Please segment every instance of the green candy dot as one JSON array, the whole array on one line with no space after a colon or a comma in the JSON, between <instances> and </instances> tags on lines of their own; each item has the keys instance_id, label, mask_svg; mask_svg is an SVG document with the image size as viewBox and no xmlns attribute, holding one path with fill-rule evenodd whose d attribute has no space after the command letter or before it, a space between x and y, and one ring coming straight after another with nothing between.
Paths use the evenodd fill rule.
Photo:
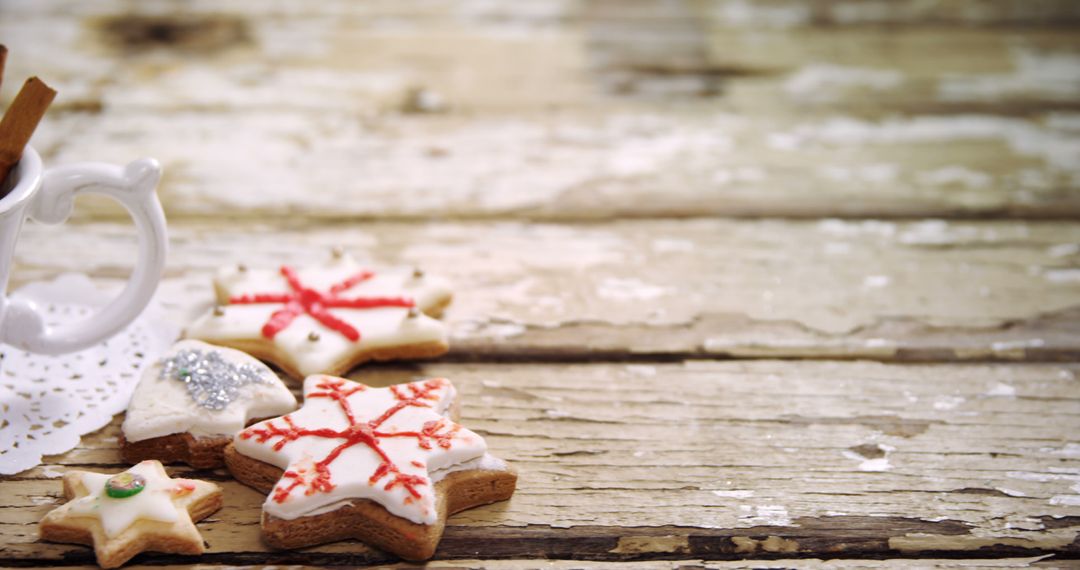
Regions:
<instances>
[{"instance_id":1,"label":"green candy dot","mask_svg":"<svg viewBox=\"0 0 1080 570\"><path fill-rule=\"evenodd\" d=\"M133 496L144 490L146 483L145 478L140 475L128 472L112 476L106 483L105 487L107 495L112 498L125 498Z\"/></svg>"}]
</instances>

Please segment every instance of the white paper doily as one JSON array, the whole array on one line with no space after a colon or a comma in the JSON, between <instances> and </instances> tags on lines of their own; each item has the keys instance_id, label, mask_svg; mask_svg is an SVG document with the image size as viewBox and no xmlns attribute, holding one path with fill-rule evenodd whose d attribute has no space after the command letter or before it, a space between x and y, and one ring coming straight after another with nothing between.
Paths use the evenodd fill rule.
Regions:
<instances>
[{"instance_id":1,"label":"white paper doily","mask_svg":"<svg viewBox=\"0 0 1080 570\"><path fill-rule=\"evenodd\" d=\"M139 318L111 339L83 351L59 356L34 355L0 343L0 474L14 474L40 464L43 455L62 453L73 449L84 435L107 425L115 414L125 410L144 366L152 363L177 339L179 328L158 315L154 302ZM50 282L33 282L16 291L12 296L30 299L45 311L49 325L85 318L109 301L109 296L98 289L89 278L81 274L65 274Z\"/></svg>"}]
</instances>

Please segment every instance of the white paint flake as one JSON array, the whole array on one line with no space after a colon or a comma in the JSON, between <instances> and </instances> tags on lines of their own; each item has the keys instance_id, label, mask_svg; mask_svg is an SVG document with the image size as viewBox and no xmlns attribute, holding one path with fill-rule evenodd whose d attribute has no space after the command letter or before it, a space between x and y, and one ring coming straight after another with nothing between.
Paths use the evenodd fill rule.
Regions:
<instances>
[{"instance_id":1,"label":"white paint flake","mask_svg":"<svg viewBox=\"0 0 1080 570\"><path fill-rule=\"evenodd\" d=\"M1015 387L1004 383L998 382L990 390L985 393L985 395L993 397L1013 397L1016 395L1016 391Z\"/></svg>"},{"instance_id":2,"label":"white paint flake","mask_svg":"<svg viewBox=\"0 0 1080 570\"><path fill-rule=\"evenodd\" d=\"M884 91L900 86L903 81L903 74L895 70L845 66L829 64L812 64L803 67L788 78L784 85L785 92L794 99L812 102L830 102L840 100L849 92L859 90Z\"/></svg>"},{"instance_id":3,"label":"white paint flake","mask_svg":"<svg viewBox=\"0 0 1080 570\"><path fill-rule=\"evenodd\" d=\"M597 294L601 297L612 300L621 301L651 300L669 293L670 289L656 285L646 283L634 278L613 278L605 278L597 287Z\"/></svg>"},{"instance_id":4,"label":"white paint flake","mask_svg":"<svg viewBox=\"0 0 1080 570\"><path fill-rule=\"evenodd\" d=\"M60 477L64 474L64 470L55 466L44 466L41 472L41 476L48 478L56 478Z\"/></svg>"},{"instance_id":5,"label":"white paint flake","mask_svg":"<svg viewBox=\"0 0 1080 570\"><path fill-rule=\"evenodd\" d=\"M906 118L892 118L879 121L866 121L849 117L837 117L818 123L805 124L785 133L775 133L770 136L770 145L776 140L784 142L784 148L790 150L813 145L844 146L934 144L968 140L1002 141L1018 154L1039 157L1055 168L1070 174L1080 173L1080 140L1073 133L1047 127L1024 119L984 115L953 115L949 116L921 116Z\"/></svg>"},{"instance_id":6,"label":"white paint flake","mask_svg":"<svg viewBox=\"0 0 1080 570\"><path fill-rule=\"evenodd\" d=\"M514 337L526 333L526 328L523 324L511 322L489 322L474 320L456 322L452 329L451 336L456 339L488 338L493 339L505 339Z\"/></svg>"},{"instance_id":7,"label":"white paint flake","mask_svg":"<svg viewBox=\"0 0 1080 570\"><path fill-rule=\"evenodd\" d=\"M770 5L748 0L729 0L719 6L716 13L718 21L729 26L780 29L791 28L808 23L811 18L811 6L803 4Z\"/></svg>"},{"instance_id":8,"label":"white paint flake","mask_svg":"<svg viewBox=\"0 0 1080 570\"><path fill-rule=\"evenodd\" d=\"M945 411L952 410L956 408L966 401L965 398L958 396L941 396L936 398L933 405L934 409L941 411Z\"/></svg>"},{"instance_id":9,"label":"white paint flake","mask_svg":"<svg viewBox=\"0 0 1080 570\"><path fill-rule=\"evenodd\" d=\"M1040 451L1060 456L1080 458L1080 444L1076 443L1069 443L1060 448L1041 448Z\"/></svg>"},{"instance_id":10,"label":"white paint flake","mask_svg":"<svg viewBox=\"0 0 1080 570\"><path fill-rule=\"evenodd\" d=\"M864 278L862 286L865 288L883 288L889 285L891 281L891 277L884 275L869 275Z\"/></svg>"},{"instance_id":11,"label":"white paint flake","mask_svg":"<svg viewBox=\"0 0 1080 570\"><path fill-rule=\"evenodd\" d=\"M971 169L965 166L954 165L920 173L916 177L922 185L948 187L957 186L972 189L986 188L991 184L992 178L989 174Z\"/></svg>"},{"instance_id":12,"label":"white paint flake","mask_svg":"<svg viewBox=\"0 0 1080 570\"><path fill-rule=\"evenodd\" d=\"M641 377L653 377L657 375L657 370L655 366L647 365L626 365L626 371L633 375Z\"/></svg>"},{"instance_id":13,"label":"white paint flake","mask_svg":"<svg viewBox=\"0 0 1080 570\"><path fill-rule=\"evenodd\" d=\"M840 237L847 237L851 238L868 236L891 237L896 233L896 223L873 220L853 221L830 218L818 222L817 226L818 230L824 233Z\"/></svg>"},{"instance_id":14,"label":"white paint flake","mask_svg":"<svg viewBox=\"0 0 1080 570\"><path fill-rule=\"evenodd\" d=\"M1048 281L1055 283L1071 283L1080 281L1080 269L1068 268L1070 269L1053 269L1047 270L1043 273L1043 277Z\"/></svg>"},{"instance_id":15,"label":"white paint flake","mask_svg":"<svg viewBox=\"0 0 1080 570\"><path fill-rule=\"evenodd\" d=\"M693 252L696 248L694 242L688 240L665 238L659 238L653 240L650 245L651 249L657 253L684 253Z\"/></svg>"},{"instance_id":16,"label":"white paint flake","mask_svg":"<svg viewBox=\"0 0 1080 570\"><path fill-rule=\"evenodd\" d=\"M739 522L756 526L791 526L791 520L786 507L779 505L763 505L751 507L743 505L739 507L742 512L739 517Z\"/></svg>"},{"instance_id":17,"label":"white paint flake","mask_svg":"<svg viewBox=\"0 0 1080 570\"><path fill-rule=\"evenodd\" d=\"M1057 258L1071 256L1080 253L1080 243L1065 243L1063 244L1059 244L1048 247L1046 251L1049 256Z\"/></svg>"},{"instance_id":18,"label":"white paint flake","mask_svg":"<svg viewBox=\"0 0 1080 570\"><path fill-rule=\"evenodd\" d=\"M1028 348L1036 348L1045 346L1045 340L1036 338L1037 339L1025 339L995 342L991 344L991 350L996 353Z\"/></svg>"},{"instance_id":19,"label":"white paint flake","mask_svg":"<svg viewBox=\"0 0 1080 570\"><path fill-rule=\"evenodd\" d=\"M887 457L881 457L869 459L853 451L843 451L843 457L859 462L857 469L866 472L882 472L890 470L892 467Z\"/></svg>"},{"instance_id":20,"label":"white paint flake","mask_svg":"<svg viewBox=\"0 0 1080 570\"><path fill-rule=\"evenodd\" d=\"M854 166L828 165L820 167L817 171L819 175L828 180L835 182L877 184L883 184L895 181L900 173L900 168L897 164L881 163Z\"/></svg>"},{"instance_id":21,"label":"white paint flake","mask_svg":"<svg viewBox=\"0 0 1080 570\"><path fill-rule=\"evenodd\" d=\"M1061 473L1053 472L1045 473L1041 472L1019 471L1011 471L1006 473L1007 477L1020 480L1040 482L1046 482L1064 480L1069 480L1080 481L1080 474L1070 473Z\"/></svg>"},{"instance_id":22,"label":"white paint flake","mask_svg":"<svg viewBox=\"0 0 1080 570\"><path fill-rule=\"evenodd\" d=\"M1031 50L1019 49L1013 52L1014 69L1011 73L999 74L954 74L943 79L939 85L939 97L945 101L973 101L990 102L1018 96L1036 96L1058 100L1074 101L1080 90L1080 57L1074 53L1038 53Z\"/></svg>"},{"instance_id":23,"label":"white paint flake","mask_svg":"<svg viewBox=\"0 0 1080 570\"><path fill-rule=\"evenodd\" d=\"M1080 494L1054 494L1056 495L1050 498L1050 504L1061 506L1080 506Z\"/></svg>"}]
</instances>

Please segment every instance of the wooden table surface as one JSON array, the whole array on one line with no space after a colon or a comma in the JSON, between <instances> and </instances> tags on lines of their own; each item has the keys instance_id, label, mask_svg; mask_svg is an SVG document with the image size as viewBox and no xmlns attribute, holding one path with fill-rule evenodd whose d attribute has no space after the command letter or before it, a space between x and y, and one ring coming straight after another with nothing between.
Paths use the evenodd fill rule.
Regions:
<instances>
[{"instance_id":1,"label":"wooden table surface","mask_svg":"<svg viewBox=\"0 0 1080 570\"><path fill-rule=\"evenodd\" d=\"M301 263L339 246L372 263L417 265L452 278L459 288L446 317L452 332L452 352L435 362L360 367L350 377L378 385L445 374L464 394L463 421L521 471L513 500L453 516L431 568L902 567L1058 567L1080 559L1080 4L1069 0L760 0L615 0L222 2L2 0L0 38L11 49L3 101L22 78L37 73L61 92L33 142L48 163L157 157L167 172L159 188L173 243L158 300L180 321L210 301L209 275L219 265ZM118 418L47 464L0 480L0 566L80 566L94 563L89 548L37 542L36 523L61 500L58 474L69 468L120 471ZM233 481L224 470L194 472L178 465L171 472L214 480L226 488L226 507L199 526L210 548L201 558L144 553L133 565L395 564L395 558L352 541L296 551L271 551L259 541L260 494ZM77 269L108 286L124 279L134 252L133 232L120 210L86 199L64 228L27 227L17 253L14 285Z\"/></svg>"}]
</instances>

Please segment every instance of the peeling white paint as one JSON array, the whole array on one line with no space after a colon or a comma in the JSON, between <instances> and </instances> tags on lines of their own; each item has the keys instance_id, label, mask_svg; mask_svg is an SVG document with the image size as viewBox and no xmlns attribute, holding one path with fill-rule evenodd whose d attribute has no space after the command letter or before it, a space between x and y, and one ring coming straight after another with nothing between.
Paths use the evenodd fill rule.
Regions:
<instances>
[{"instance_id":1,"label":"peeling white paint","mask_svg":"<svg viewBox=\"0 0 1080 570\"><path fill-rule=\"evenodd\" d=\"M851 253L852 247L850 243L842 242L826 242L823 247L823 251L826 255L837 256L847 255Z\"/></svg>"},{"instance_id":2,"label":"peeling white paint","mask_svg":"<svg viewBox=\"0 0 1080 570\"><path fill-rule=\"evenodd\" d=\"M1013 54L1015 69L1009 74L953 74L942 79L938 86L939 97L945 101L975 101L990 102L1018 96L1034 96L1072 102L1080 91L1080 56L1072 52L1054 53L1039 53L1026 49L1017 49Z\"/></svg>"},{"instance_id":3,"label":"peeling white paint","mask_svg":"<svg viewBox=\"0 0 1080 570\"><path fill-rule=\"evenodd\" d=\"M1001 140L1018 154L1041 157L1047 164L1061 171L1074 174L1080 172L1080 138L1067 132L1049 128L1022 119L983 115L952 115L886 119L878 122L866 121L848 117L834 118L818 123L805 124L787 133L777 133L777 140L783 140L785 148L794 149L814 144L853 147L872 145L929 144L968 140Z\"/></svg>"},{"instance_id":4,"label":"peeling white paint","mask_svg":"<svg viewBox=\"0 0 1080 570\"><path fill-rule=\"evenodd\" d=\"M1041 452L1068 457L1073 457L1080 458L1080 443L1068 443L1060 448L1045 447L1040 449Z\"/></svg>"},{"instance_id":5,"label":"peeling white paint","mask_svg":"<svg viewBox=\"0 0 1080 570\"><path fill-rule=\"evenodd\" d=\"M613 278L605 278L597 288L597 295L603 298L620 301L651 300L666 295L670 292L669 288L647 283L634 278Z\"/></svg>"},{"instance_id":6,"label":"peeling white paint","mask_svg":"<svg viewBox=\"0 0 1080 570\"><path fill-rule=\"evenodd\" d=\"M1016 394L1016 388L1011 385L999 382L998 381L990 390L985 393L985 395L993 397L1014 397Z\"/></svg>"},{"instance_id":7,"label":"peeling white paint","mask_svg":"<svg viewBox=\"0 0 1080 570\"><path fill-rule=\"evenodd\" d=\"M889 285L891 281L891 277L884 275L869 275L864 278L862 286L865 288L883 288Z\"/></svg>"},{"instance_id":8,"label":"peeling white paint","mask_svg":"<svg viewBox=\"0 0 1080 570\"><path fill-rule=\"evenodd\" d=\"M1028 495L1024 492L1012 489L1001 487L995 487L995 491L996 490L1006 495L1014 497L1027 497Z\"/></svg>"},{"instance_id":9,"label":"peeling white paint","mask_svg":"<svg viewBox=\"0 0 1080 570\"><path fill-rule=\"evenodd\" d=\"M772 5L746 0L729 0L718 6L716 13L718 22L734 27L742 27L784 29L798 26L808 23L811 19L810 5L800 4Z\"/></svg>"},{"instance_id":10,"label":"peeling white paint","mask_svg":"<svg viewBox=\"0 0 1080 570\"><path fill-rule=\"evenodd\" d=\"M897 70L846 66L831 64L816 63L803 67L789 77L783 87L788 96L800 101L817 102L830 102L839 100L853 91L887 91L903 84L904 75Z\"/></svg>"},{"instance_id":11,"label":"peeling white paint","mask_svg":"<svg viewBox=\"0 0 1080 570\"><path fill-rule=\"evenodd\" d=\"M1055 495L1049 500L1049 504L1059 506L1080 506L1080 495Z\"/></svg>"},{"instance_id":12,"label":"peeling white paint","mask_svg":"<svg viewBox=\"0 0 1080 570\"><path fill-rule=\"evenodd\" d=\"M874 472L883 472L892 469L892 466L889 462L888 458L883 457L881 458L867 459L860 463L858 467L859 471Z\"/></svg>"},{"instance_id":13,"label":"peeling white paint","mask_svg":"<svg viewBox=\"0 0 1080 570\"><path fill-rule=\"evenodd\" d=\"M1044 482L1063 480L1080 480L1080 474L1051 472L1047 473L1041 472L1019 471L1011 471L1006 473L1007 477L1014 479L1029 481ZM1053 472L1053 469L1048 470Z\"/></svg>"},{"instance_id":14,"label":"peeling white paint","mask_svg":"<svg viewBox=\"0 0 1080 570\"><path fill-rule=\"evenodd\" d=\"M872 184L883 184L894 182L900 174L900 167L895 164L881 163L855 166L828 165L820 167L817 171L819 175L828 180L835 182Z\"/></svg>"},{"instance_id":15,"label":"peeling white paint","mask_svg":"<svg viewBox=\"0 0 1080 570\"><path fill-rule=\"evenodd\" d=\"M1059 244L1048 247L1046 251L1049 256L1057 258L1071 256L1080 253L1080 244L1076 243L1067 243L1063 244Z\"/></svg>"},{"instance_id":16,"label":"peeling white paint","mask_svg":"<svg viewBox=\"0 0 1080 570\"><path fill-rule=\"evenodd\" d=\"M1042 339L1034 338L1036 339L1025 339L995 342L991 344L991 350L996 353L1001 352L1005 352L1027 348L1036 348L1045 346L1046 342Z\"/></svg>"},{"instance_id":17,"label":"peeling white paint","mask_svg":"<svg viewBox=\"0 0 1080 570\"><path fill-rule=\"evenodd\" d=\"M457 339L470 339L481 338L504 339L520 336L526 332L527 328L524 324L509 322L496 322L472 320L455 322L450 336Z\"/></svg>"},{"instance_id":18,"label":"peeling white paint","mask_svg":"<svg viewBox=\"0 0 1080 570\"><path fill-rule=\"evenodd\" d=\"M41 473L42 476L48 478L55 478L63 476L65 469L50 465L46 465L48 466L43 467Z\"/></svg>"},{"instance_id":19,"label":"peeling white paint","mask_svg":"<svg viewBox=\"0 0 1080 570\"><path fill-rule=\"evenodd\" d=\"M1054 283L1070 283L1080 281L1080 269L1072 268L1067 269L1050 269L1043 272L1043 277L1048 281Z\"/></svg>"},{"instance_id":20,"label":"peeling white paint","mask_svg":"<svg viewBox=\"0 0 1080 570\"><path fill-rule=\"evenodd\" d=\"M647 365L626 365L626 371L633 375L643 377L653 377L657 375L657 370L655 366Z\"/></svg>"},{"instance_id":21,"label":"peeling white paint","mask_svg":"<svg viewBox=\"0 0 1080 570\"><path fill-rule=\"evenodd\" d=\"M696 247L693 241L681 239L663 238L653 239L650 245L651 249L657 253L687 253L695 251Z\"/></svg>"},{"instance_id":22,"label":"peeling white paint","mask_svg":"<svg viewBox=\"0 0 1080 570\"><path fill-rule=\"evenodd\" d=\"M769 505L761 505L752 507L752 516L750 515L751 507L744 505L740 506L741 513L739 517L739 523L756 526L760 525L767 526L791 526L791 520L787 508L781 505Z\"/></svg>"},{"instance_id":23,"label":"peeling white paint","mask_svg":"<svg viewBox=\"0 0 1080 570\"><path fill-rule=\"evenodd\" d=\"M852 450L846 450L842 452L843 457L856 461L860 461L857 467L860 471L871 472L882 472L890 470L893 466L889 462L888 456L895 448L890 446L879 444L878 448L884 452L884 457L868 458Z\"/></svg>"},{"instance_id":24,"label":"peeling white paint","mask_svg":"<svg viewBox=\"0 0 1080 570\"><path fill-rule=\"evenodd\" d=\"M957 396L940 396L935 399L933 406L935 410L946 411L955 409L966 401L965 397Z\"/></svg>"},{"instance_id":25,"label":"peeling white paint","mask_svg":"<svg viewBox=\"0 0 1080 570\"><path fill-rule=\"evenodd\" d=\"M953 165L919 173L916 178L921 184L935 186L959 186L971 189L978 189L985 188L991 185L993 179L989 174L963 166Z\"/></svg>"},{"instance_id":26,"label":"peeling white paint","mask_svg":"<svg viewBox=\"0 0 1080 570\"><path fill-rule=\"evenodd\" d=\"M832 235L851 238L872 235L882 237L891 237L896 233L897 227L895 223L875 220L852 221L832 218L828 218L817 223L817 227L821 232Z\"/></svg>"}]
</instances>

